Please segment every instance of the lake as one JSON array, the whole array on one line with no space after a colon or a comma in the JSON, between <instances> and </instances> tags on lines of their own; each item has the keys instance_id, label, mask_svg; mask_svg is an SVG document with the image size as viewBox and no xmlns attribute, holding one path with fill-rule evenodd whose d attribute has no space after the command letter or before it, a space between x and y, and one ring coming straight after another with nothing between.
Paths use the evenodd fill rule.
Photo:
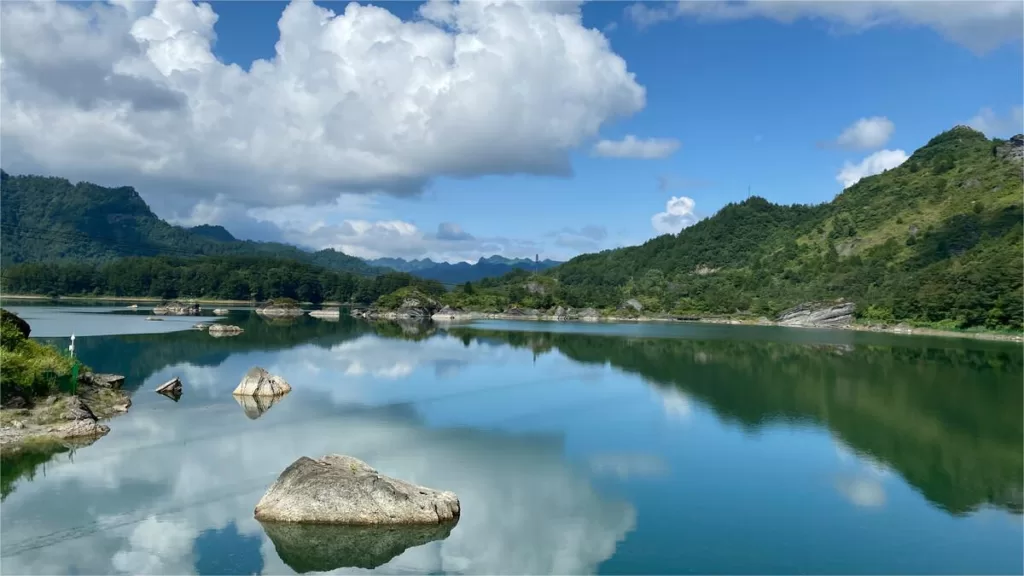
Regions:
<instances>
[{"instance_id":1,"label":"lake","mask_svg":"<svg viewBox=\"0 0 1024 576\"><path fill-rule=\"evenodd\" d=\"M456 327L371 324L357 320L268 322L245 310L233 310L227 321L247 330L236 338L215 338L199 331L108 335L123 321L126 332L161 331L115 309L33 309L49 337L76 332L78 356L97 370L127 375L126 387L135 390L131 411L108 422L112 432L92 445L72 450L30 452L3 460L0 571L6 574L119 573L277 574L310 571L457 574L711 573L750 574L975 574L1024 572L1024 394L1021 344L822 330L679 324L564 324L486 321ZM280 472L297 458L331 453L351 454L391 476L459 494L463 517L442 541L400 535L390 540L345 532L272 539L252 515L255 504ZM289 380L294 391L271 405L242 407L230 393L251 366L260 366ZM185 393L177 403L153 392L154 386L175 376L182 378Z\"/></svg>"}]
</instances>

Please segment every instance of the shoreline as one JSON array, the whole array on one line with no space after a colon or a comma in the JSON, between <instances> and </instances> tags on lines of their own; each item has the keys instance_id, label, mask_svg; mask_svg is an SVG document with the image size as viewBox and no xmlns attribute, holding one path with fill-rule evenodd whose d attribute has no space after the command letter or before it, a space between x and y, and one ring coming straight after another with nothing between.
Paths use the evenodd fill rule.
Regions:
<instances>
[{"instance_id":1,"label":"shoreline","mask_svg":"<svg viewBox=\"0 0 1024 576\"><path fill-rule=\"evenodd\" d=\"M742 320L734 318L709 317L682 320L674 318L654 317L627 317L609 316L581 318L561 318L549 315L539 315L535 316L501 313L493 313L463 312L450 318L431 318L432 322L439 324L455 324L488 319L543 322L588 323L659 323L698 324L720 324L746 326L763 326L804 329L836 330L893 334L900 335L927 336L1009 342L1024 342L1024 333L1015 334L987 331L958 331L906 325L875 325L865 324L825 325L793 325L772 321ZM399 319L382 317L382 321Z\"/></svg>"},{"instance_id":2,"label":"shoreline","mask_svg":"<svg viewBox=\"0 0 1024 576\"><path fill-rule=\"evenodd\" d=\"M60 296L53 298L48 296L28 294L1 294L0 300L58 302L102 302L123 303L156 304L182 299L167 299L155 297L100 296ZM256 307L260 303L246 300L227 300L200 298L192 299L188 297L183 300L193 301L199 304ZM358 307L358 304L326 301L318 305L322 307ZM300 302L305 306L317 306L310 302Z\"/></svg>"}]
</instances>

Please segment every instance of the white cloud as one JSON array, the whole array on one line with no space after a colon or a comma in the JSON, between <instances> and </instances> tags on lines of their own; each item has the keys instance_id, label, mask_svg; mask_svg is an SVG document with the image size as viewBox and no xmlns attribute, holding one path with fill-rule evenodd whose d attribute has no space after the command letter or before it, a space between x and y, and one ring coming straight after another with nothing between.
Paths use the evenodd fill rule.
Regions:
<instances>
[{"instance_id":1,"label":"white cloud","mask_svg":"<svg viewBox=\"0 0 1024 576\"><path fill-rule=\"evenodd\" d=\"M876 149L884 146L890 139L894 131L894 123L885 117L872 117L860 119L844 130L836 140L834 144L842 148L856 150Z\"/></svg>"},{"instance_id":2,"label":"white cloud","mask_svg":"<svg viewBox=\"0 0 1024 576\"><path fill-rule=\"evenodd\" d=\"M632 135L627 135L624 139L616 141L610 140L601 140L594 145L593 154L601 157L643 159L659 159L668 157L676 151L680 145L679 140L668 138L659 138L639 139Z\"/></svg>"},{"instance_id":3,"label":"white cloud","mask_svg":"<svg viewBox=\"0 0 1024 576\"><path fill-rule=\"evenodd\" d=\"M1020 106L1011 107L1008 115L1004 117L999 116L989 107L982 108L968 123L968 125L982 132L990 138L997 137L1006 137L1024 133L1024 109Z\"/></svg>"},{"instance_id":4,"label":"white cloud","mask_svg":"<svg viewBox=\"0 0 1024 576\"><path fill-rule=\"evenodd\" d=\"M421 18L404 21L382 8L349 3L340 15L305 0L296 0L285 8L278 24L280 34L273 59L254 61L248 70L217 61L211 49L217 15L209 4L164 0L153 3L134 2L102 3L4 2L0 8L3 83L0 87L0 132L6 169L17 172L42 172L118 185L132 183L153 196L168 192L208 200L217 194L246 206L287 206L331 201L342 192L416 193L436 175L464 177L488 174L569 174L569 152L597 135L607 120L636 113L645 106L645 92L600 31L583 27L577 3L475 1L462 3L433 0L420 9Z\"/></svg>"},{"instance_id":5,"label":"white cloud","mask_svg":"<svg viewBox=\"0 0 1024 576\"><path fill-rule=\"evenodd\" d=\"M906 161L910 157L902 150L881 150L866 157L860 162L856 164L847 161L835 179L843 185L844 189L854 185L863 178L877 174L896 167Z\"/></svg>"},{"instance_id":6,"label":"white cloud","mask_svg":"<svg viewBox=\"0 0 1024 576\"><path fill-rule=\"evenodd\" d=\"M652 218L652 225L659 234L675 234L698 221L697 217L694 212L695 204L694 200L688 197L682 196L677 197L673 196L666 204L666 211L655 214Z\"/></svg>"},{"instance_id":7,"label":"white cloud","mask_svg":"<svg viewBox=\"0 0 1024 576\"><path fill-rule=\"evenodd\" d=\"M832 0L805 1L765 0L750 2L712 2L684 1L656 5L634 4L627 8L627 16L638 26L644 27L671 20L687 17L709 22L762 18L788 24L802 19L819 20L832 25L834 31L858 33L878 26L924 26L934 30L949 40L958 43L980 55L1022 37L1021 23L1024 13L1021 2L995 0L949 1L887 1L851 2Z\"/></svg>"}]
</instances>

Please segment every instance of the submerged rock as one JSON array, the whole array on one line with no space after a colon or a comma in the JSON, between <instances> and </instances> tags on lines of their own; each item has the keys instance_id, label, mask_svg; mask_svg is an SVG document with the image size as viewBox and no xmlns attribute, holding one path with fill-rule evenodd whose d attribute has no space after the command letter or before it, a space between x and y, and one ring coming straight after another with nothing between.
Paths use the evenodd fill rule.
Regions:
<instances>
[{"instance_id":1,"label":"submerged rock","mask_svg":"<svg viewBox=\"0 0 1024 576\"><path fill-rule=\"evenodd\" d=\"M824 303L806 303L782 312L777 319L778 323L785 326L823 327L848 325L853 322L856 305L851 302L826 302Z\"/></svg>"},{"instance_id":2,"label":"submerged rock","mask_svg":"<svg viewBox=\"0 0 1024 576\"><path fill-rule=\"evenodd\" d=\"M259 367L253 367L246 374L233 392L234 395L247 396L277 396L282 395L291 391L291 386L284 379L279 376L270 374L265 370Z\"/></svg>"},{"instance_id":3,"label":"submerged rock","mask_svg":"<svg viewBox=\"0 0 1024 576\"><path fill-rule=\"evenodd\" d=\"M296 305L270 304L263 308L257 308L255 312L259 315L272 318L291 318L304 315L305 311L300 308Z\"/></svg>"},{"instance_id":4,"label":"submerged rock","mask_svg":"<svg viewBox=\"0 0 1024 576\"><path fill-rule=\"evenodd\" d=\"M242 328L232 325L214 324L209 327L209 334L214 337L236 336L244 332Z\"/></svg>"},{"instance_id":5,"label":"submerged rock","mask_svg":"<svg viewBox=\"0 0 1024 576\"><path fill-rule=\"evenodd\" d=\"M286 522L316 524L375 525L433 525L456 522L460 515L460 504L456 495L448 491L440 491L412 484L382 475L364 462L352 457L334 454L318 460L302 457L286 468L257 504L254 513L256 519L262 522Z\"/></svg>"},{"instance_id":6,"label":"submerged rock","mask_svg":"<svg viewBox=\"0 0 1024 576\"><path fill-rule=\"evenodd\" d=\"M157 315L199 315L201 310L199 304L178 301L174 301L158 306L153 309L153 313Z\"/></svg>"},{"instance_id":7,"label":"submerged rock","mask_svg":"<svg viewBox=\"0 0 1024 576\"><path fill-rule=\"evenodd\" d=\"M270 522L261 524L282 561L298 573L331 571L336 569L353 567L367 569L376 568L390 561L407 549L447 538L456 523L449 523L430 525L382 526L313 525L290 523L275 523Z\"/></svg>"}]
</instances>

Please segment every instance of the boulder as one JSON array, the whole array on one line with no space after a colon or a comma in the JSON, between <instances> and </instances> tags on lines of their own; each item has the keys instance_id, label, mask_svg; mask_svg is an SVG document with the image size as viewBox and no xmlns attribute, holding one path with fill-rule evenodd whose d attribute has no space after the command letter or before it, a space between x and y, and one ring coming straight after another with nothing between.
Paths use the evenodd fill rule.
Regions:
<instances>
[{"instance_id":1,"label":"boulder","mask_svg":"<svg viewBox=\"0 0 1024 576\"><path fill-rule=\"evenodd\" d=\"M65 411L62 415L63 419L72 421L79 420L98 420L93 412L78 396L74 396L67 397Z\"/></svg>"},{"instance_id":2,"label":"boulder","mask_svg":"<svg viewBox=\"0 0 1024 576\"><path fill-rule=\"evenodd\" d=\"M124 376L113 374L99 374L90 372L79 375L79 383L102 388L117 389L121 389L125 380Z\"/></svg>"},{"instance_id":3,"label":"boulder","mask_svg":"<svg viewBox=\"0 0 1024 576\"><path fill-rule=\"evenodd\" d=\"M242 328L232 325L214 324L209 327L209 334L214 337L236 336L244 332Z\"/></svg>"},{"instance_id":4,"label":"boulder","mask_svg":"<svg viewBox=\"0 0 1024 576\"><path fill-rule=\"evenodd\" d=\"M456 522L461 514L458 497L450 491L440 491L412 484L382 475L364 462L349 456L333 454L318 460L302 457L286 468L257 504L254 513L256 519L261 522L282 522L316 524L375 525L433 525Z\"/></svg>"},{"instance_id":5,"label":"boulder","mask_svg":"<svg viewBox=\"0 0 1024 576\"><path fill-rule=\"evenodd\" d=\"M155 391L162 394L176 395L180 396L182 392L182 384L179 378L176 377L157 387Z\"/></svg>"},{"instance_id":6,"label":"boulder","mask_svg":"<svg viewBox=\"0 0 1024 576\"><path fill-rule=\"evenodd\" d=\"M587 321L592 322L600 320L600 313L596 309L592 308L585 308L579 311L578 317L582 321Z\"/></svg>"},{"instance_id":7,"label":"boulder","mask_svg":"<svg viewBox=\"0 0 1024 576\"><path fill-rule=\"evenodd\" d=\"M249 396L279 396L287 393L291 391L290 385L280 376L272 375L262 368L258 367L253 367L246 374L233 392L234 395Z\"/></svg>"},{"instance_id":8,"label":"boulder","mask_svg":"<svg viewBox=\"0 0 1024 576\"><path fill-rule=\"evenodd\" d=\"M785 326L823 327L849 325L853 320L856 307L854 303L839 301L840 302L810 303L805 303L785 311L780 314L777 319L778 323Z\"/></svg>"},{"instance_id":9,"label":"boulder","mask_svg":"<svg viewBox=\"0 0 1024 576\"><path fill-rule=\"evenodd\" d=\"M431 525L383 526L310 525L304 524L267 522L262 525L282 561L297 573L316 572L327 572L342 568L374 569L390 561L407 549L447 538L455 524L447 523Z\"/></svg>"},{"instance_id":10,"label":"boulder","mask_svg":"<svg viewBox=\"0 0 1024 576\"><path fill-rule=\"evenodd\" d=\"M213 314L219 316L225 316L229 314L229 310L221 308L217 308L212 311Z\"/></svg>"},{"instance_id":11,"label":"boulder","mask_svg":"<svg viewBox=\"0 0 1024 576\"><path fill-rule=\"evenodd\" d=\"M157 315L199 315L201 310L199 305L195 303L189 302L174 301L158 306L153 309L153 313Z\"/></svg>"},{"instance_id":12,"label":"boulder","mask_svg":"<svg viewBox=\"0 0 1024 576\"><path fill-rule=\"evenodd\" d=\"M106 435L109 431L109 427L99 423L94 419L83 418L49 428L48 432L54 436L64 439L71 438L96 437Z\"/></svg>"}]
</instances>

